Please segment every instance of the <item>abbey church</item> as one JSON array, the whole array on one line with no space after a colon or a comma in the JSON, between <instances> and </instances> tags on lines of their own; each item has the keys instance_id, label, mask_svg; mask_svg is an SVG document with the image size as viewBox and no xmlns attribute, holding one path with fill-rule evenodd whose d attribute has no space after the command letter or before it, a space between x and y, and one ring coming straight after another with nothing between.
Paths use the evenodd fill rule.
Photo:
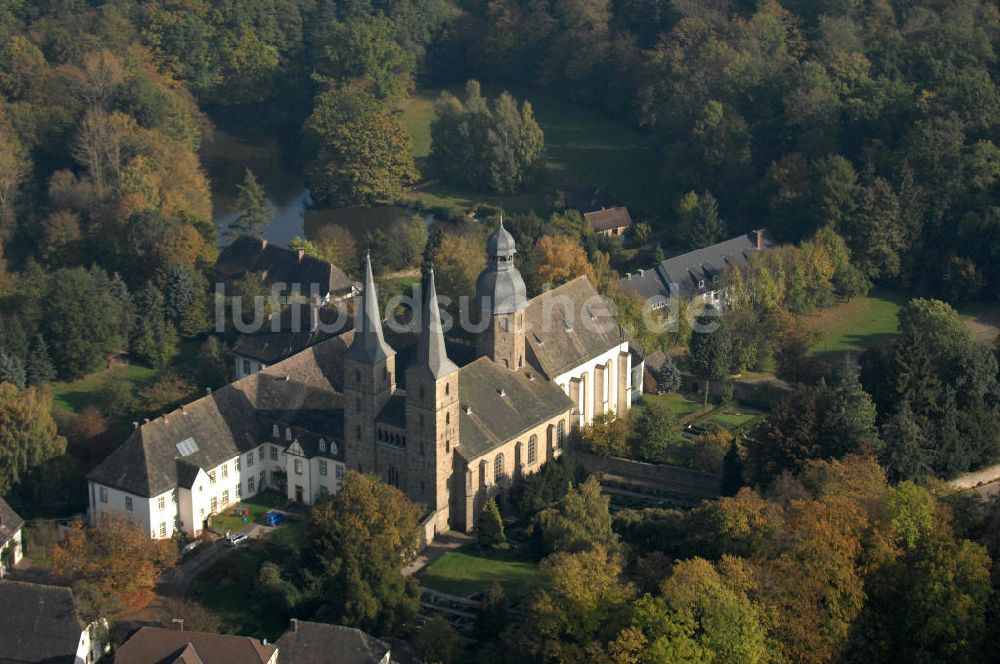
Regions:
<instances>
[{"instance_id":1,"label":"abbey church","mask_svg":"<svg viewBox=\"0 0 1000 664\"><path fill-rule=\"evenodd\" d=\"M432 271L428 277L416 330L399 334L383 325L370 260L366 260L364 285L355 309L354 329L326 340L161 417L138 425L130 438L88 476L90 513L93 520L112 510L132 515L155 538L170 537L179 530L195 537L211 516L266 488L285 491L289 499L308 505L338 490L346 469L378 475L425 508L425 538L449 529L472 531L480 508L491 497L502 498L513 482L561 454L570 430L604 412L627 412L635 386L627 341L604 302L584 276L528 300L523 279L514 265L515 241L502 225L488 238L488 265L477 280L475 300L481 320L474 344L445 336Z\"/></svg>"}]
</instances>

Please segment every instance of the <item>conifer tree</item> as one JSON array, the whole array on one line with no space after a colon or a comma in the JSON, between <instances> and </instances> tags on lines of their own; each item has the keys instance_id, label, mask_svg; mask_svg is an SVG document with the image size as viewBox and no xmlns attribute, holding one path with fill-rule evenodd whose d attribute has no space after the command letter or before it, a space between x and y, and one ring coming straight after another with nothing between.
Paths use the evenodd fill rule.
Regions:
<instances>
[{"instance_id":1,"label":"conifer tree","mask_svg":"<svg viewBox=\"0 0 1000 664\"><path fill-rule=\"evenodd\" d=\"M28 384L33 385L37 385L51 381L56 378L56 371L48 351L48 347L42 335L37 335L26 365L26 376Z\"/></svg>"},{"instance_id":2,"label":"conifer tree","mask_svg":"<svg viewBox=\"0 0 1000 664\"><path fill-rule=\"evenodd\" d=\"M0 382L7 382L12 384L19 388L25 387L26 381L25 367L21 361L16 355L5 353L0 353Z\"/></svg>"},{"instance_id":3,"label":"conifer tree","mask_svg":"<svg viewBox=\"0 0 1000 664\"><path fill-rule=\"evenodd\" d=\"M503 544L506 540L502 518L495 500L491 499L484 504L477 521L477 537L479 545L486 550Z\"/></svg>"},{"instance_id":4,"label":"conifer tree","mask_svg":"<svg viewBox=\"0 0 1000 664\"><path fill-rule=\"evenodd\" d=\"M236 219L230 223L227 235L231 241L242 235L258 238L263 237L263 231L271 219L274 213L274 209L267 196L262 185L260 185L252 171L247 167L243 183L238 186L237 206L238 214Z\"/></svg>"}]
</instances>

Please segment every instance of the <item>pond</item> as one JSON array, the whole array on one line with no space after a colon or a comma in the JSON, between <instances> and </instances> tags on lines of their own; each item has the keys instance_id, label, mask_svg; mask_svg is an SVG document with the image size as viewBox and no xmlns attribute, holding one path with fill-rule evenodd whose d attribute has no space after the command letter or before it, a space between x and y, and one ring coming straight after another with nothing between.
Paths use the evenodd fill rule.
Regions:
<instances>
[{"instance_id":1,"label":"pond","mask_svg":"<svg viewBox=\"0 0 1000 664\"><path fill-rule=\"evenodd\" d=\"M218 230L221 245L226 242L224 234L229 224L236 216L236 197L247 168L251 169L263 187L275 209L274 217L264 232L264 238L284 247L296 236L313 237L318 229L327 224L340 225L350 230L360 244L364 242L366 234L376 229L389 230L394 222L411 214L408 209L392 206L365 208L312 208L312 199L302 176L295 149L289 145L295 139L284 139L278 134L248 137L218 127L203 142L200 152L202 163L211 181L214 222Z\"/></svg>"}]
</instances>

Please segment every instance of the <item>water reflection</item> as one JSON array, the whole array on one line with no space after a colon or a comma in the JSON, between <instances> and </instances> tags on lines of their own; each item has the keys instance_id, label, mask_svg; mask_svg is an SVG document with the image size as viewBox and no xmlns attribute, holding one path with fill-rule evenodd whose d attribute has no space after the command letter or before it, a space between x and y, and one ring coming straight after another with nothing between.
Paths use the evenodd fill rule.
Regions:
<instances>
[{"instance_id":1,"label":"water reflection","mask_svg":"<svg viewBox=\"0 0 1000 664\"><path fill-rule=\"evenodd\" d=\"M341 225L351 231L359 243L363 243L367 233L377 229L388 231L397 220L404 219L411 213L408 209L392 206L365 208L311 208L313 202L308 189L300 175L302 167L295 163L294 157L277 136L254 138L243 137L217 128L211 138L205 141L200 152L202 161L211 180L213 200L213 220L218 230L221 244L226 244L225 233L228 225L237 215L236 204L237 188L242 182L247 168L251 169L265 190L275 209L274 217L264 232L264 238L285 247L296 236L313 237L318 229L327 224Z\"/></svg>"}]
</instances>

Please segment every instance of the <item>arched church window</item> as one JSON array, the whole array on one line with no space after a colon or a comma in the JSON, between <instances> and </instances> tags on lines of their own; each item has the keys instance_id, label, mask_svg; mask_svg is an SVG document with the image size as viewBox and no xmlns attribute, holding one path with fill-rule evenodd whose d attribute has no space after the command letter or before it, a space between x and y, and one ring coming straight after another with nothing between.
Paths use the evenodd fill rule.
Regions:
<instances>
[{"instance_id":1,"label":"arched church window","mask_svg":"<svg viewBox=\"0 0 1000 664\"><path fill-rule=\"evenodd\" d=\"M446 381L445 390L445 394L448 395L450 394L450 383L447 383Z\"/></svg>"},{"instance_id":2,"label":"arched church window","mask_svg":"<svg viewBox=\"0 0 1000 664\"><path fill-rule=\"evenodd\" d=\"M563 444L565 433L565 426L564 421L560 420L558 423L557 427L556 448L561 448Z\"/></svg>"},{"instance_id":3,"label":"arched church window","mask_svg":"<svg viewBox=\"0 0 1000 664\"><path fill-rule=\"evenodd\" d=\"M447 412L446 415L446 425L450 425L450 412Z\"/></svg>"},{"instance_id":4,"label":"arched church window","mask_svg":"<svg viewBox=\"0 0 1000 664\"><path fill-rule=\"evenodd\" d=\"M446 453L449 453L450 451L450 439L448 440L446 440L445 449Z\"/></svg>"},{"instance_id":5,"label":"arched church window","mask_svg":"<svg viewBox=\"0 0 1000 664\"><path fill-rule=\"evenodd\" d=\"M533 435L530 436L528 444L527 459L528 464L534 464L537 460L537 448L538 440L537 435Z\"/></svg>"},{"instance_id":6,"label":"arched church window","mask_svg":"<svg viewBox=\"0 0 1000 664\"><path fill-rule=\"evenodd\" d=\"M497 484L502 480L504 473L504 455L501 453L496 456L494 460L494 480Z\"/></svg>"}]
</instances>

